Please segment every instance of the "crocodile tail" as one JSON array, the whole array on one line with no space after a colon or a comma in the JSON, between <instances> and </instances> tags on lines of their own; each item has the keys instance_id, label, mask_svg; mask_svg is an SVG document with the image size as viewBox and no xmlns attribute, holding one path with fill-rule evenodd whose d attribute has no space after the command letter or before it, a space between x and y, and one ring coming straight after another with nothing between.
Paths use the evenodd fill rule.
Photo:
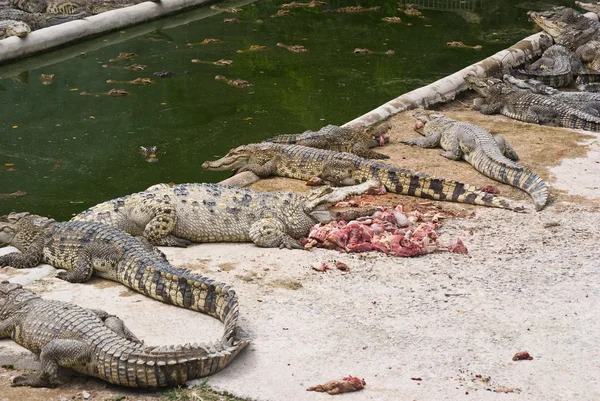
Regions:
<instances>
[{"instance_id":1,"label":"crocodile tail","mask_svg":"<svg viewBox=\"0 0 600 401\"><path fill-rule=\"evenodd\" d=\"M391 168L379 169L378 178L385 186L388 191L396 193L429 199L463 203L508 209L516 211L522 211L523 207L506 198L496 196L487 192L482 191L471 185L455 181L435 178L430 177L413 173L407 170Z\"/></svg>"},{"instance_id":2,"label":"crocodile tail","mask_svg":"<svg viewBox=\"0 0 600 401\"><path fill-rule=\"evenodd\" d=\"M298 140L298 135L296 134L284 134L269 138L263 141L264 142L276 143L283 144L296 144Z\"/></svg>"},{"instance_id":3,"label":"crocodile tail","mask_svg":"<svg viewBox=\"0 0 600 401\"><path fill-rule=\"evenodd\" d=\"M518 70L514 70L514 73L517 78L524 79L534 79L539 81L547 85L555 88L569 86L573 81L573 74L569 67L568 71L562 72L557 72L550 74L545 71L528 71L520 69Z\"/></svg>"},{"instance_id":4,"label":"crocodile tail","mask_svg":"<svg viewBox=\"0 0 600 401\"><path fill-rule=\"evenodd\" d=\"M477 152L471 160L472 165L476 170L489 177L500 182L516 187L526 192L533 198L536 210L541 210L545 206L548 196L548 187L546 182L533 171L524 168L509 160L507 163L502 163L492 159L483 152Z\"/></svg>"},{"instance_id":5,"label":"crocodile tail","mask_svg":"<svg viewBox=\"0 0 600 401\"><path fill-rule=\"evenodd\" d=\"M234 290L224 283L218 283L209 278L192 274L188 270L174 268L165 261L163 266L156 266L157 264L142 266L138 269L129 269L131 273L122 278L121 282L133 289L145 295L163 302L204 313L219 319L225 326L223 340L228 341L234 337L239 313L239 300ZM142 270L140 274L136 274L135 270Z\"/></svg>"},{"instance_id":6,"label":"crocodile tail","mask_svg":"<svg viewBox=\"0 0 600 401\"><path fill-rule=\"evenodd\" d=\"M136 347L136 349L123 350L116 346L106 352L102 349L97 357L101 370L96 375L112 383L136 388L160 387L182 385L187 381L211 375L223 369L250 343L244 339L234 344L232 341L207 344L191 344L154 347Z\"/></svg>"}]
</instances>

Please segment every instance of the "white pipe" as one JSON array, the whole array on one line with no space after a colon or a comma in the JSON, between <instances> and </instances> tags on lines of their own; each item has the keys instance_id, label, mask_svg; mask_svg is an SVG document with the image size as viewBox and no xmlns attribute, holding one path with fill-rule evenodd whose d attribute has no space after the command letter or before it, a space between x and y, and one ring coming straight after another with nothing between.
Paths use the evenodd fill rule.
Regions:
<instances>
[{"instance_id":1,"label":"white pipe","mask_svg":"<svg viewBox=\"0 0 600 401\"><path fill-rule=\"evenodd\" d=\"M176 15L146 23L130 28L125 32L116 32L85 41L48 52L23 59L0 66L0 79L17 75L25 71L37 69L63 61L74 57L82 53L90 52L95 50L131 39L161 29L167 29L186 24L221 13L222 9L212 9L208 7L200 7L200 8ZM257 0L234 0L219 3L220 8L235 7L240 7L251 3Z\"/></svg>"},{"instance_id":2,"label":"white pipe","mask_svg":"<svg viewBox=\"0 0 600 401\"><path fill-rule=\"evenodd\" d=\"M353 120L343 126L358 125L367 126L375 124L403 111L416 108L427 108L435 104L453 100L457 94L469 88L463 78L468 75L487 76L499 73L506 68L518 66L534 56L541 55L539 40L542 33L540 32L524 39L512 46L465 68L430 84L404 94Z\"/></svg>"},{"instance_id":3,"label":"white pipe","mask_svg":"<svg viewBox=\"0 0 600 401\"><path fill-rule=\"evenodd\" d=\"M135 5L105 12L100 14L34 31L22 38L10 37L0 41L0 64L52 49L70 43L108 32L121 29L200 5L211 2L213 0L163 0L155 2L149 1Z\"/></svg>"}]
</instances>

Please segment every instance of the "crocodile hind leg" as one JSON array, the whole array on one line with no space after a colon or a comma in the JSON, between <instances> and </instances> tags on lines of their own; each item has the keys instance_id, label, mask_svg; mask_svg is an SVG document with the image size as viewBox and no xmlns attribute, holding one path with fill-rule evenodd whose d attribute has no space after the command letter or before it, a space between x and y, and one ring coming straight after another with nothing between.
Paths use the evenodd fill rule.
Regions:
<instances>
[{"instance_id":1,"label":"crocodile hind leg","mask_svg":"<svg viewBox=\"0 0 600 401\"><path fill-rule=\"evenodd\" d=\"M36 373L23 375L15 377L11 385L16 386L47 387L53 387L61 383L58 373L58 366L71 367L84 364L90 360L90 348L85 342L71 339L54 339L45 344L42 348L40 353L41 371Z\"/></svg>"},{"instance_id":2,"label":"crocodile hind leg","mask_svg":"<svg viewBox=\"0 0 600 401\"><path fill-rule=\"evenodd\" d=\"M171 234L176 227L177 219L175 210L168 200L158 199L145 199L142 203L133 210L131 218L135 221L138 221L138 225L146 222L142 236L143 235L151 244L159 246L169 246L186 247L192 243L189 240L177 237Z\"/></svg>"},{"instance_id":3,"label":"crocodile hind leg","mask_svg":"<svg viewBox=\"0 0 600 401\"><path fill-rule=\"evenodd\" d=\"M529 123L533 123L543 125L550 125L555 126L559 125L557 119L558 115L556 111L551 108L544 106L534 105L536 106L530 106L524 114L521 120Z\"/></svg>"},{"instance_id":4,"label":"crocodile hind leg","mask_svg":"<svg viewBox=\"0 0 600 401\"><path fill-rule=\"evenodd\" d=\"M88 309L97 315L104 323L107 327L121 337L134 342L139 343L143 343L129 330L121 319L116 316L112 315L105 311L100 309Z\"/></svg>"},{"instance_id":5,"label":"crocodile hind leg","mask_svg":"<svg viewBox=\"0 0 600 401\"><path fill-rule=\"evenodd\" d=\"M504 156L511 160L516 161L520 160L519 159L518 155L516 152L508 142L500 135L494 135L494 139L498 147Z\"/></svg>"},{"instance_id":6,"label":"crocodile hind leg","mask_svg":"<svg viewBox=\"0 0 600 401\"><path fill-rule=\"evenodd\" d=\"M490 104L486 104L484 98L477 98L473 100L473 109L479 111L483 114L488 115L496 114L500 113L504 106L501 102Z\"/></svg>"},{"instance_id":7,"label":"crocodile hind leg","mask_svg":"<svg viewBox=\"0 0 600 401\"><path fill-rule=\"evenodd\" d=\"M303 249L302 245L288 234L286 227L283 222L278 219L272 218L264 218L254 223L251 227L249 233L251 240L257 245L263 247L277 247L281 248L285 247L289 249Z\"/></svg>"},{"instance_id":8,"label":"crocodile hind leg","mask_svg":"<svg viewBox=\"0 0 600 401\"><path fill-rule=\"evenodd\" d=\"M88 244L81 249L76 261L75 266L58 266L69 269L57 273L57 277L66 281L74 283L79 283L88 281L91 277L95 269L100 276L109 277L116 277L116 273L115 269L116 265L120 260L122 256L120 249L114 245L107 243L92 242Z\"/></svg>"},{"instance_id":9,"label":"crocodile hind leg","mask_svg":"<svg viewBox=\"0 0 600 401\"><path fill-rule=\"evenodd\" d=\"M354 163L336 160L332 160L325 163L319 178L320 178L334 186L353 185L361 183L356 181L352 178L352 174L355 169Z\"/></svg>"}]
</instances>

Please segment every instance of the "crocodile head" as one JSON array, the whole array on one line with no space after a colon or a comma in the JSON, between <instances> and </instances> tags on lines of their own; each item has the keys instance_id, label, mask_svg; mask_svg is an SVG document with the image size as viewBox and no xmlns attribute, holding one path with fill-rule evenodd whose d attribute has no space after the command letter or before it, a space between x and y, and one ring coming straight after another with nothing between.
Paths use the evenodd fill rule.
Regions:
<instances>
[{"instance_id":1,"label":"crocodile head","mask_svg":"<svg viewBox=\"0 0 600 401\"><path fill-rule=\"evenodd\" d=\"M231 150L223 157L214 161L206 161L201 165L205 169L216 171L233 170L237 170L249 164L251 156L255 153L261 150L257 146L252 144L250 145L243 145Z\"/></svg>"},{"instance_id":2,"label":"crocodile head","mask_svg":"<svg viewBox=\"0 0 600 401\"><path fill-rule=\"evenodd\" d=\"M561 36L569 27L579 20L582 15L572 8L556 7L548 11L539 12L533 11L528 12L528 16L532 20L546 32L554 38Z\"/></svg>"},{"instance_id":3,"label":"crocodile head","mask_svg":"<svg viewBox=\"0 0 600 401\"><path fill-rule=\"evenodd\" d=\"M26 23L19 21L12 21L10 25L7 27L5 32L6 36L12 36L23 37L30 33L31 29L30 28Z\"/></svg>"},{"instance_id":4,"label":"crocodile head","mask_svg":"<svg viewBox=\"0 0 600 401\"><path fill-rule=\"evenodd\" d=\"M20 309L23 302L29 299L38 297L36 294L22 287L22 285L15 283L11 283L8 281L2 281L0 284L0 320L4 320L8 318L16 311Z\"/></svg>"},{"instance_id":5,"label":"crocodile head","mask_svg":"<svg viewBox=\"0 0 600 401\"><path fill-rule=\"evenodd\" d=\"M550 95L554 94L558 92L557 90L551 87L547 86L543 83L537 80L531 78L525 79L520 79L508 74L503 75L503 81L507 84L514 88L532 92L537 94Z\"/></svg>"},{"instance_id":6,"label":"crocodile head","mask_svg":"<svg viewBox=\"0 0 600 401\"><path fill-rule=\"evenodd\" d=\"M463 79L468 83L469 87L477 92L480 96L484 97L488 97L503 91L504 88L508 88L503 82L502 80L496 78L490 77L486 77L482 78L474 76L467 76Z\"/></svg>"},{"instance_id":7,"label":"crocodile head","mask_svg":"<svg viewBox=\"0 0 600 401\"><path fill-rule=\"evenodd\" d=\"M326 223L334 219L334 216L330 213L329 208L339 202L350 196L360 195L372 189L380 189L381 183L376 180L370 180L363 183L351 186L343 187L335 187L325 186L311 190L303 194L305 198L303 209L305 213L309 215L316 221Z\"/></svg>"},{"instance_id":8,"label":"crocodile head","mask_svg":"<svg viewBox=\"0 0 600 401\"><path fill-rule=\"evenodd\" d=\"M432 131L426 131L425 128L427 124L431 122L442 123L451 123L455 121L441 114L437 113L433 113L427 114L419 112L414 112L412 117L416 119L414 127L415 131L422 135L426 136L428 132L432 134Z\"/></svg>"},{"instance_id":9,"label":"crocodile head","mask_svg":"<svg viewBox=\"0 0 600 401\"><path fill-rule=\"evenodd\" d=\"M5 244L13 246L22 251L28 248L31 244L40 234L44 232L49 225L54 222L54 220L24 212L22 213L12 213L6 216L0 216L0 244Z\"/></svg>"}]
</instances>

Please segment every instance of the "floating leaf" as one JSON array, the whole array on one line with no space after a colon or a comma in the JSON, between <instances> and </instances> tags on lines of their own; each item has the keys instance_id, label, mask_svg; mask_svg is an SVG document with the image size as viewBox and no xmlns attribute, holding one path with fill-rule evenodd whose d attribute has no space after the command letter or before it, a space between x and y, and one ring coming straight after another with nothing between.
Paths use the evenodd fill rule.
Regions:
<instances>
[{"instance_id":1,"label":"floating leaf","mask_svg":"<svg viewBox=\"0 0 600 401\"><path fill-rule=\"evenodd\" d=\"M95 119L95 117L93 116L89 116L89 119Z\"/></svg>"},{"instance_id":2,"label":"floating leaf","mask_svg":"<svg viewBox=\"0 0 600 401\"><path fill-rule=\"evenodd\" d=\"M78 88L71 88L68 90L73 91L78 91Z\"/></svg>"},{"instance_id":3,"label":"floating leaf","mask_svg":"<svg viewBox=\"0 0 600 401\"><path fill-rule=\"evenodd\" d=\"M15 165L12 163L5 163L4 166L7 167L12 167Z\"/></svg>"}]
</instances>

